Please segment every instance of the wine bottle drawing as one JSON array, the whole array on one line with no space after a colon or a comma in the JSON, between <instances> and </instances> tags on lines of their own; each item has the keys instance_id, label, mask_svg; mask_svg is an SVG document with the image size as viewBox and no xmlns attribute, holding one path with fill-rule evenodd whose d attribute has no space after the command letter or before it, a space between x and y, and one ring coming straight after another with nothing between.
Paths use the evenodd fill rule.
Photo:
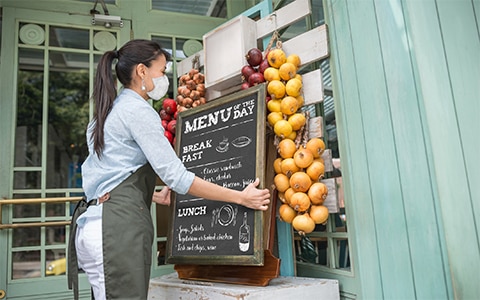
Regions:
<instances>
[{"instance_id":1,"label":"wine bottle drawing","mask_svg":"<svg viewBox=\"0 0 480 300\"><path fill-rule=\"evenodd\" d=\"M245 252L247 252L249 248L250 236L250 227L247 223L247 212L244 212L244 215L243 222L239 229L239 247L240 251Z\"/></svg>"}]
</instances>

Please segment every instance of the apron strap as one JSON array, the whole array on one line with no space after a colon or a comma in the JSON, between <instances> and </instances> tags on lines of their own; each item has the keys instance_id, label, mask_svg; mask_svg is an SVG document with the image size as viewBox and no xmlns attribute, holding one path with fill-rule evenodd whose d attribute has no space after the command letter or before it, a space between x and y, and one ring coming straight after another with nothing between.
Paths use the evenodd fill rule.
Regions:
<instances>
[{"instance_id":1,"label":"apron strap","mask_svg":"<svg viewBox=\"0 0 480 300\"><path fill-rule=\"evenodd\" d=\"M73 288L74 298L75 300L79 300L78 279L78 266L76 250L75 244L76 232L77 226L76 221L80 215L84 213L89 205L84 197L83 199L78 202L74 210L72 217L70 228L70 232L68 248L67 272L68 288L71 289Z\"/></svg>"}]
</instances>

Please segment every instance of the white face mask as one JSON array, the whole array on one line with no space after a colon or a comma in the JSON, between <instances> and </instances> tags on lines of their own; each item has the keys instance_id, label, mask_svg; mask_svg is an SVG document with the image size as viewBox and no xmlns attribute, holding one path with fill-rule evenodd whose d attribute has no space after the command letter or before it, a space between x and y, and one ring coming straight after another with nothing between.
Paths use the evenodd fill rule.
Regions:
<instances>
[{"instance_id":1,"label":"white face mask","mask_svg":"<svg viewBox=\"0 0 480 300\"><path fill-rule=\"evenodd\" d=\"M167 75L165 75L152 79L154 85L154 89L146 93L153 100L158 100L160 99L167 93L169 85L169 81Z\"/></svg>"}]
</instances>

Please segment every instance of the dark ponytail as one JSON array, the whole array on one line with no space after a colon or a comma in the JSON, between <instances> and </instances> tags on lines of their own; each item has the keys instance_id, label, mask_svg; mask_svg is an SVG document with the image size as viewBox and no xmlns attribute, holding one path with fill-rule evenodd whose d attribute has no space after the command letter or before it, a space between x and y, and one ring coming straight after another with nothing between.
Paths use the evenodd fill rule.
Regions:
<instances>
[{"instance_id":1,"label":"dark ponytail","mask_svg":"<svg viewBox=\"0 0 480 300\"><path fill-rule=\"evenodd\" d=\"M95 123L92 135L95 153L100 157L104 148L104 127L106 119L113 106L113 103L117 95L116 88L116 83L112 73L112 65L114 60L118 59L115 69L117 78L124 87L128 88L132 83L133 68L140 63L150 67L152 61L156 59L160 55L164 55L168 62L171 58L169 53L162 49L160 45L155 42L148 40L142 40L138 39L129 41L121 48L117 51L106 51L99 61L97 68L92 96L95 103L95 110L93 118Z\"/></svg>"},{"instance_id":2,"label":"dark ponytail","mask_svg":"<svg viewBox=\"0 0 480 300\"><path fill-rule=\"evenodd\" d=\"M93 132L92 137L94 144L94 150L99 157L104 147L104 127L106 119L113 106L113 103L117 95L115 80L112 73L112 64L118 53L117 51L107 51L101 58L98 64L95 79L92 97L95 103L95 109L93 118L95 122L95 126Z\"/></svg>"}]
</instances>

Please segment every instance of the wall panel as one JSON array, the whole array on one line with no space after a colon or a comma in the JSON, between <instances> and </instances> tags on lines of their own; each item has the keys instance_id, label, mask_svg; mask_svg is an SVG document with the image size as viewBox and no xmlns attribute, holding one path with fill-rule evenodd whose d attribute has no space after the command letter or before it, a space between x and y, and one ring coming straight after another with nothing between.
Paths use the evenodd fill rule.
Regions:
<instances>
[{"instance_id":1,"label":"wall panel","mask_svg":"<svg viewBox=\"0 0 480 300\"><path fill-rule=\"evenodd\" d=\"M419 87L425 109L425 127L430 137L431 157L434 172L432 176L436 179L436 192L442 219L454 296L460 299L476 299L480 293L476 272L480 267L480 250L478 232L478 184L471 184L478 181L478 174L472 168L478 169L478 160L471 157L472 147L478 149L478 134L469 134L470 130L479 131L478 114L479 75L478 26L473 8L478 1L432 1L407 2L405 4L417 66Z\"/></svg>"},{"instance_id":2,"label":"wall panel","mask_svg":"<svg viewBox=\"0 0 480 300\"><path fill-rule=\"evenodd\" d=\"M364 1L324 1L328 11L327 21L331 43L331 60L338 131L346 196L350 211L350 228L354 235L355 276L360 277L359 297L364 298L473 298L480 293L473 272L478 269L479 257L478 218L479 190L472 182L479 182L478 161L472 153L478 153L480 75L478 19L478 1Z\"/></svg>"},{"instance_id":3,"label":"wall panel","mask_svg":"<svg viewBox=\"0 0 480 300\"><path fill-rule=\"evenodd\" d=\"M445 274L439 237L440 233L438 226L431 180L429 170L426 144L428 140L421 129L423 120L420 108L421 103L417 93L417 87L412 66L411 46L406 29L401 1L374 1L381 46L381 55L383 60L387 97L389 104L398 169L401 198L408 239L407 243L412 271L411 275L415 291L415 298L433 298L443 299L447 297Z\"/></svg>"}]
</instances>

